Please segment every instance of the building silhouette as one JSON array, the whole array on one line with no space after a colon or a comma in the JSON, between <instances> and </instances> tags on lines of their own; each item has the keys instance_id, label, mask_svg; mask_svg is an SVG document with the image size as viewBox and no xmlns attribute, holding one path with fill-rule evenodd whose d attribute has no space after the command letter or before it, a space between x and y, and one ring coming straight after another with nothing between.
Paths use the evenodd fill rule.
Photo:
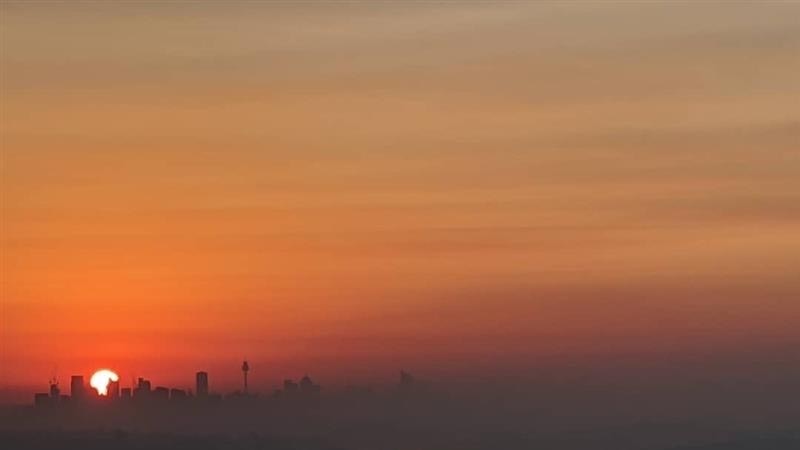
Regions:
<instances>
[{"instance_id":1,"label":"building silhouette","mask_svg":"<svg viewBox=\"0 0 800 450\"><path fill-rule=\"evenodd\" d=\"M81 375L73 375L71 378L70 389L70 393L72 400L79 401L86 397L86 388L84 382L84 377Z\"/></svg>"},{"instance_id":2,"label":"building silhouette","mask_svg":"<svg viewBox=\"0 0 800 450\"><path fill-rule=\"evenodd\" d=\"M34 393L34 404L36 407L53 406L58 404L61 400L60 390L58 386L58 382L54 379L51 379L49 387L49 392L45 393Z\"/></svg>"},{"instance_id":3,"label":"building silhouette","mask_svg":"<svg viewBox=\"0 0 800 450\"><path fill-rule=\"evenodd\" d=\"M286 379L283 384L283 388L284 392L290 393L294 393L298 391L299 387L297 383L290 379Z\"/></svg>"},{"instance_id":4,"label":"building silhouette","mask_svg":"<svg viewBox=\"0 0 800 450\"><path fill-rule=\"evenodd\" d=\"M151 394L153 399L163 401L167 401L169 398L169 392L170 392L168 388L160 386L158 386L153 390Z\"/></svg>"},{"instance_id":5,"label":"building silhouette","mask_svg":"<svg viewBox=\"0 0 800 450\"><path fill-rule=\"evenodd\" d=\"M151 385L150 381L140 377L137 382L137 386L133 392L133 397L138 398L148 397L151 392Z\"/></svg>"},{"instance_id":6,"label":"building silhouette","mask_svg":"<svg viewBox=\"0 0 800 450\"><path fill-rule=\"evenodd\" d=\"M313 383L310 377L306 374L301 380L299 384L299 388L301 393L308 395L309 394L314 394L319 393L321 389L319 385Z\"/></svg>"},{"instance_id":7,"label":"building silhouette","mask_svg":"<svg viewBox=\"0 0 800 450\"><path fill-rule=\"evenodd\" d=\"M169 399L172 401L180 401L185 400L188 398L186 393L187 392L181 389L172 388L169 392Z\"/></svg>"},{"instance_id":8,"label":"building silhouette","mask_svg":"<svg viewBox=\"0 0 800 450\"><path fill-rule=\"evenodd\" d=\"M109 383L107 387L107 397L111 399L115 399L119 397L120 393L120 385L119 381L109 381Z\"/></svg>"},{"instance_id":9,"label":"building silhouette","mask_svg":"<svg viewBox=\"0 0 800 450\"><path fill-rule=\"evenodd\" d=\"M196 373L196 395L199 397L207 397L209 393L209 389L208 376L207 372L202 371Z\"/></svg>"}]
</instances>

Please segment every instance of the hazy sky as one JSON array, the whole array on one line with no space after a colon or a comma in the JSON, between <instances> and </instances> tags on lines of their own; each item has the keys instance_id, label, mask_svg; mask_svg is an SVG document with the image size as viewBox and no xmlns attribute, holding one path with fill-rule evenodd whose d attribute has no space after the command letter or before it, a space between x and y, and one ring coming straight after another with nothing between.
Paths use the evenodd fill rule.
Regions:
<instances>
[{"instance_id":1,"label":"hazy sky","mask_svg":"<svg viewBox=\"0 0 800 450\"><path fill-rule=\"evenodd\" d=\"M108 366L124 377L147 376L157 382L191 384L193 370L204 368L230 386L238 379L238 362L248 357L258 387L308 372L329 383L389 379L402 367L434 378L457 374L499 374L531 370L542 360L665 361L747 351L800 361L800 4L795 2L247 2L182 2L2 2L2 269L0 386L44 385L54 373L62 378Z\"/></svg>"}]
</instances>

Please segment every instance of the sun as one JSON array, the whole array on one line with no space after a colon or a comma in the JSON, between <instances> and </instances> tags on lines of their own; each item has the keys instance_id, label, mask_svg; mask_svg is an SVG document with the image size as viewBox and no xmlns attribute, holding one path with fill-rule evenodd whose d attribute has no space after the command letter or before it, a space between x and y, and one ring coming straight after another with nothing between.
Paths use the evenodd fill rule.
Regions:
<instances>
[{"instance_id":1,"label":"sun","mask_svg":"<svg viewBox=\"0 0 800 450\"><path fill-rule=\"evenodd\" d=\"M107 390L111 381L115 382L119 380L118 375L112 371L107 369L102 369L95 372L91 377L90 382L90 386L97 390L98 394L102 396L107 395L108 391Z\"/></svg>"}]
</instances>

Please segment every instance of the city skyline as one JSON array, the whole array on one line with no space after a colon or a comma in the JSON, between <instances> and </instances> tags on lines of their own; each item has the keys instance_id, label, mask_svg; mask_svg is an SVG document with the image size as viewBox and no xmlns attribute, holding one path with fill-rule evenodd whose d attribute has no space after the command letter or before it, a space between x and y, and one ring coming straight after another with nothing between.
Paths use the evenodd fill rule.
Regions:
<instances>
[{"instance_id":1,"label":"city skyline","mask_svg":"<svg viewBox=\"0 0 800 450\"><path fill-rule=\"evenodd\" d=\"M256 389L250 390L246 375L237 388L231 390L229 386L221 385L216 387L210 383L209 371L201 370L194 373L193 384L190 388L185 383L166 387L164 383L154 383L151 379L142 376L132 377L129 384L125 384L122 377L109 367L95 370L89 381L83 374L77 375L73 374L69 378L69 391L62 390L61 379L57 376L53 376L48 382L49 388L47 392L37 392L33 394L34 399L44 399L43 406L53 399L82 397L89 396L96 398L103 398L116 399L125 397L130 398L136 395L137 391L151 392L157 389L165 389L170 392L179 391L177 395L201 398L210 397L223 398L229 396L258 396L263 394L272 395L282 390L286 391L298 388L303 392L319 391L319 385L315 385L307 373L297 378L297 383L290 378L282 378L277 388L263 392ZM242 373L248 373L250 364L245 360L240 368ZM98 375L103 375L104 383L100 384L94 384L94 378ZM399 370L401 382L411 376L404 371Z\"/></svg>"},{"instance_id":2,"label":"city skyline","mask_svg":"<svg viewBox=\"0 0 800 450\"><path fill-rule=\"evenodd\" d=\"M264 394L263 398L276 397L280 394L289 395L297 393L308 395L321 393L321 386L314 383L308 374L303 375L297 382L290 378L284 378L280 387L269 392L249 391L246 375L239 389L229 392L216 391L210 383L209 373L205 371L197 371L194 375L194 386L188 389L181 386L164 386L144 377L138 377L126 386L120 379L116 373L109 369L99 369L92 376L92 382L86 382L84 375L70 375L69 392L62 390L59 379L53 377L49 382L48 392L38 392L33 395L33 405L39 407L48 407L71 404L74 406L92 400L117 401L115 400L148 399L181 401L189 398L219 401L227 398L258 397ZM407 372L400 370L400 385L411 384L413 379ZM106 383L94 385L95 376L105 373L110 373L113 379L106 379ZM242 371L246 373L250 369L246 360L242 366Z\"/></svg>"}]
</instances>

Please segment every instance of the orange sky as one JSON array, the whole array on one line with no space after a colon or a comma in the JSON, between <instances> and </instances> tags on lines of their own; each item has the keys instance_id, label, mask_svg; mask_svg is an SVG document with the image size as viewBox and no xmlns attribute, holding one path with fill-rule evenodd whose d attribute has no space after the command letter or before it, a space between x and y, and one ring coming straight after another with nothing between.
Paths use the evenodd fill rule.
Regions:
<instances>
[{"instance_id":1,"label":"orange sky","mask_svg":"<svg viewBox=\"0 0 800 450\"><path fill-rule=\"evenodd\" d=\"M209 368L225 388L236 384L238 361L250 358L256 385L265 387L309 371L330 382L390 379L401 366L435 377L470 371L491 373L528 365L544 354L576 359L625 353L667 355L800 341L800 83L800 8L788 3L625 4L578 2L563 5L515 3L365 4L184 3L180 4L2 3L2 269L0 386L44 385L53 372L63 378L109 365L126 380L144 375L157 382L189 385L195 369Z\"/></svg>"}]
</instances>

